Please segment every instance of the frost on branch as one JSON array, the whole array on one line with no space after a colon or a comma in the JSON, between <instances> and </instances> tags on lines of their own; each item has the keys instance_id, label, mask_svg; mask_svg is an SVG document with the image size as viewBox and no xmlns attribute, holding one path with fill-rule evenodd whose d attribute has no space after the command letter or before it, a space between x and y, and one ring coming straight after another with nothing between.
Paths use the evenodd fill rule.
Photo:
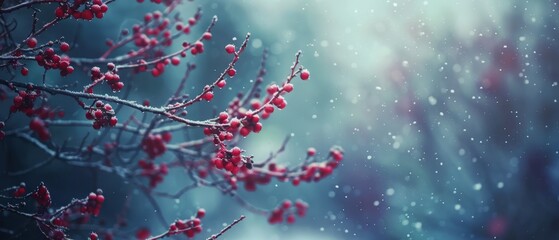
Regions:
<instances>
[{"instance_id":1,"label":"frost on branch","mask_svg":"<svg viewBox=\"0 0 559 240\"><path fill-rule=\"evenodd\" d=\"M66 230L69 228L88 224L90 217L97 217L105 200L102 190L98 189L95 193L91 192L87 197L80 199L72 199L67 205L57 208L52 208L52 199L49 191L46 186L42 183L35 189L27 194L24 182L22 184L4 189L0 194L0 198L9 203L0 202L0 210L6 212L6 216L16 220L22 220L19 218L25 218L34 222L46 239L67 239Z\"/></svg>"},{"instance_id":2,"label":"frost on branch","mask_svg":"<svg viewBox=\"0 0 559 240\"><path fill-rule=\"evenodd\" d=\"M244 92L240 92L224 106L219 106L210 118L204 119L187 111L195 104L219 104L215 99L224 100L225 86L240 90L230 80L249 73L237 70L236 66L244 56L250 33L238 45L226 44L219 52L230 61L219 74L205 73L210 80L203 86L187 86L197 91L193 94L186 94L187 80L196 67L194 56L206 54L208 44L214 37L212 30L218 18L204 19L199 8L189 17L185 18L175 10L182 0L151 1L158 10L144 14L141 22L120 31L119 37L105 41L104 51L88 58L79 56L80 46L97 43L87 41L71 42L71 35L49 40L44 33L60 31L58 23L79 21L85 26L93 24L110 15L113 4L131 4L123 1L82 0L66 1L47 1L22 1L2 4L0 11L3 17L19 20L28 13L32 20L31 32L5 23L1 37L4 43L0 51L0 67L4 72L0 79L0 138L4 142L17 141L43 153L31 166L8 170L8 176L22 178L33 172L37 172L53 161L58 161L84 172L112 174L136 190L150 204L163 232L143 226L127 226L125 213L131 210L124 204L119 219L95 220L99 216L103 216L102 207L106 196L99 190L82 199L75 199L63 207L55 208L62 200L52 197L45 184L41 183L35 190L28 192L24 183L4 190L0 207L8 218L26 218L35 222L44 238L64 239L75 233L87 234L90 239L134 238L141 239L158 239L171 236L197 237L204 234L201 220L207 213L201 208L190 218L173 219L163 215L159 201L163 198L178 199L193 189L201 187L211 188L234 200L246 210L261 215L271 223L292 223L307 213L308 204L300 200L293 202L286 200L280 205L267 210L251 204L241 196L240 191L253 192L275 180L297 186L305 182L317 182L332 174L343 159L343 149L333 146L327 154L320 155L311 147L302 162L293 166L283 166L276 161L287 146L289 138L265 159L257 159L241 146L245 139L266 130L265 122L276 112L287 108L289 97L300 80L310 80L310 71L301 65L302 52L297 52L285 78L274 81L265 81L267 54L265 50L253 85ZM130 91L137 86L133 79L148 79L161 82L167 69L185 67L184 75L166 84L176 83L163 104L155 106L148 100L139 103L132 99ZM160 190L160 186L171 174L183 174L183 186L173 192ZM206 238L215 240L246 217L242 216L220 231ZM194 137L185 137L184 131L195 132ZM60 106L52 103L64 99L67 104ZM62 133L74 135L70 138L61 137ZM191 32L202 29L197 37ZM97 182L89 178L90 184L97 186ZM9 235L21 234L12 229ZM135 236L130 236L130 230L135 231ZM115 223L108 226L105 221Z\"/></svg>"}]
</instances>

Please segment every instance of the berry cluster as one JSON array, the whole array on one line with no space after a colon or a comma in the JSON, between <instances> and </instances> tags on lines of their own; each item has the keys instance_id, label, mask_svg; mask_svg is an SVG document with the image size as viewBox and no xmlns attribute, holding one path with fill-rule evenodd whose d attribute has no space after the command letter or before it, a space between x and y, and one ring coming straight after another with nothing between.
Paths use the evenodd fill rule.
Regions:
<instances>
[{"instance_id":1,"label":"berry cluster","mask_svg":"<svg viewBox=\"0 0 559 240\"><path fill-rule=\"evenodd\" d=\"M283 96L281 94L289 93L288 92L283 90L285 89L280 89L278 85L274 84L267 86L266 90L268 94L267 98L263 101L266 102L272 102L270 103L280 109L284 109L287 105L287 103ZM266 105L264 109L266 113L271 114L273 111L270 105L268 105L270 104ZM287 85L290 86L286 89L290 91L294 90L292 85ZM280 95L275 96L279 91ZM287 83L285 84L290 84L291 83ZM280 92L280 90L282 90L282 92Z\"/></svg>"},{"instance_id":2,"label":"berry cluster","mask_svg":"<svg viewBox=\"0 0 559 240\"><path fill-rule=\"evenodd\" d=\"M84 205L81 206L80 211L82 213L88 213L93 215L94 216L98 216L102 205L105 200L104 196L102 194L102 190L98 189L96 193L91 192L88 196L87 201Z\"/></svg>"},{"instance_id":3,"label":"berry cluster","mask_svg":"<svg viewBox=\"0 0 559 240\"><path fill-rule=\"evenodd\" d=\"M26 184L22 182L15 190L13 194L14 197L23 197L26 193Z\"/></svg>"},{"instance_id":4,"label":"berry cluster","mask_svg":"<svg viewBox=\"0 0 559 240\"><path fill-rule=\"evenodd\" d=\"M139 65L135 69L136 72L143 72L148 70L146 59L151 57L160 58L154 65L151 71L152 76L157 77L164 73L166 66L170 64L176 66L180 64L179 53L182 58L186 57L186 49L190 47L190 52L194 55L204 52L204 45L200 40L192 44L185 42L182 44L183 50L164 58L164 52L156 46L167 47L172 46L173 40L181 34L189 34L191 27L195 25L202 15L198 11L193 17L188 19L188 23L183 23L180 18L175 18L171 19L159 11L144 14L144 25L135 24L132 28L133 35L120 41L117 45L110 40L107 44L111 47L119 45L128 41L133 42L138 49L128 51L128 57L143 57L138 60ZM202 36L201 40L210 40L212 36L210 32L205 32ZM124 36L128 35L128 30L121 32ZM172 26L174 26L175 34ZM156 51L148 51L154 49Z\"/></svg>"},{"instance_id":5,"label":"berry cluster","mask_svg":"<svg viewBox=\"0 0 559 240\"><path fill-rule=\"evenodd\" d=\"M218 169L224 169L234 175L238 173L240 169L245 169L252 168L252 161L250 158L244 157L241 154L242 150L238 147L234 147L228 150L223 147L218 150L218 151L212 161L213 165Z\"/></svg>"},{"instance_id":6,"label":"berry cluster","mask_svg":"<svg viewBox=\"0 0 559 240\"><path fill-rule=\"evenodd\" d=\"M41 119L45 120L46 119L53 119L57 117L62 118L63 118L65 114L64 111L60 110L53 109L47 105L46 104L33 110L33 115L35 115Z\"/></svg>"},{"instance_id":7,"label":"berry cluster","mask_svg":"<svg viewBox=\"0 0 559 240\"><path fill-rule=\"evenodd\" d=\"M267 119L274 111L276 106L279 109L283 109L287 106L287 102L283 96L284 94L289 93L294 89L293 85L288 81L283 83L281 88L276 84L271 84L266 88L267 96L262 102L258 98L260 94L255 94L255 98L251 100L250 106L252 110L246 110L241 105L241 101L242 95L240 95L229 104L230 111L240 118L240 122L241 126L239 132L240 135L246 137L252 132L257 133L261 131L263 126L259 119ZM310 74L307 69L301 70L300 79L306 80L309 78ZM235 53L235 47L230 44L226 46L226 52L230 54ZM233 130L239 127L238 122L231 121L229 131L234 132ZM212 132L205 128L205 134L209 136ZM261 78L257 79L258 83L263 82ZM225 84L225 80L222 80L217 83L223 82L223 87ZM261 71L261 75L265 75L265 71ZM234 69L231 68L227 71L234 70ZM223 124L228 122L219 122ZM257 113L262 113L261 116Z\"/></svg>"},{"instance_id":8,"label":"berry cluster","mask_svg":"<svg viewBox=\"0 0 559 240\"><path fill-rule=\"evenodd\" d=\"M173 223L171 224L167 233L167 237L168 236L174 235L180 233L184 233L187 237L192 238L197 234L201 233L202 231L201 220L199 220L205 216L205 210L203 209L199 209L197 213L196 217L190 220L177 220Z\"/></svg>"},{"instance_id":9,"label":"berry cluster","mask_svg":"<svg viewBox=\"0 0 559 240\"><path fill-rule=\"evenodd\" d=\"M41 119L53 119L57 117L61 118L64 117L64 111L60 110L53 109L44 103L39 107L34 109L34 104L37 98L41 97L41 90L34 90L30 84L25 91L21 90L13 99L13 103L10 107L10 112L15 112L19 111L24 113L29 117L33 116L37 116Z\"/></svg>"},{"instance_id":10,"label":"berry cluster","mask_svg":"<svg viewBox=\"0 0 559 240\"><path fill-rule=\"evenodd\" d=\"M142 150L148 155L150 159L153 159L165 153L166 151L166 143L170 142L172 138L172 134L168 132L165 132L161 134L148 134L143 140L141 146L142 146Z\"/></svg>"},{"instance_id":11,"label":"berry cluster","mask_svg":"<svg viewBox=\"0 0 559 240\"><path fill-rule=\"evenodd\" d=\"M49 132L45 122L42 120L38 118L33 118L30 123L29 126L30 129L36 133L41 141L45 141L49 140L51 136Z\"/></svg>"},{"instance_id":12,"label":"berry cluster","mask_svg":"<svg viewBox=\"0 0 559 240\"><path fill-rule=\"evenodd\" d=\"M288 170L286 167L280 166L275 163L269 163L268 166L268 172L262 171L257 169L253 170L246 166L249 164L245 164L245 166L240 167L235 176L230 178L229 181L230 187L237 190L237 185L239 181L244 183L244 187L246 191L255 191L257 185L264 185L269 184L275 175L280 181L285 182L288 178L286 174Z\"/></svg>"},{"instance_id":13,"label":"berry cluster","mask_svg":"<svg viewBox=\"0 0 559 240\"><path fill-rule=\"evenodd\" d=\"M81 212L81 207L79 206L74 206L76 207L71 207L65 210L59 217L54 217L56 218L52 219L52 224L58 227L68 228L69 227L73 224L85 224L89 222L89 214L84 214L88 212Z\"/></svg>"},{"instance_id":14,"label":"berry cluster","mask_svg":"<svg viewBox=\"0 0 559 240\"><path fill-rule=\"evenodd\" d=\"M41 183L38 188L33 194L34 199L35 199L39 206L43 208L47 208L49 207L51 203L51 199L50 194L46 186L42 183Z\"/></svg>"},{"instance_id":15,"label":"berry cluster","mask_svg":"<svg viewBox=\"0 0 559 240\"><path fill-rule=\"evenodd\" d=\"M92 125L94 129L99 129L102 127L109 126L113 127L117 124L118 120L115 115L115 112L110 104L105 104L101 101L97 100L93 106L86 112L85 117L89 120L94 120Z\"/></svg>"},{"instance_id":16,"label":"berry cluster","mask_svg":"<svg viewBox=\"0 0 559 240\"><path fill-rule=\"evenodd\" d=\"M57 217L52 220L52 224L57 226L64 227L68 227L70 224L69 218L70 216L70 212L68 209L66 212L65 210L61 217Z\"/></svg>"},{"instance_id":17,"label":"berry cluster","mask_svg":"<svg viewBox=\"0 0 559 240\"><path fill-rule=\"evenodd\" d=\"M149 184L150 188L155 188L158 184L162 182L164 178L168 173L168 167L165 163L157 164L152 161L149 161L141 160L137 163L141 170L140 175L146 177L149 179Z\"/></svg>"},{"instance_id":18,"label":"berry cluster","mask_svg":"<svg viewBox=\"0 0 559 240\"><path fill-rule=\"evenodd\" d=\"M203 99L209 102L210 101L213 99L214 95L213 91L212 91L210 86L206 85L204 88L204 94L200 97Z\"/></svg>"},{"instance_id":19,"label":"berry cluster","mask_svg":"<svg viewBox=\"0 0 559 240\"><path fill-rule=\"evenodd\" d=\"M238 181L243 181L245 190L250 191L255 191L256 189L257 184L264 185L270 183L272 178L271 175L262 173L262 172L255 171L248 169L243 169L242 174L238 174L237 177Z\"/></svg>"},{"instance_id":20,"label":"berry cluster","mask_svg":"<svg viewBox=\"0 0 559 240\"><path fill-rule=\"evenodd\" d=\"M269 223L272 224L280 223L284 221L284 216L286 216L285 220L289 224L295 223L295 215L300 217L304 217L308 208L308 204L301 200L297 200L294 205L290 200L284 200L279 206L272 210L268 219Z\"/></svg>"},{"instance_id":21,"label":"berry cluster","mask_svg":"<svg viewBox=\"0 0 559 240\"><path fill-rule=\"evenodd\" d=\"M114 92L119 91L124 87L124 83L120 81L120 76L118 75L116 67L114 63L108 63L107 65L107 69L108 69L105 73L101 73L101 71L99 67L93 67L90 72L91 74L91 79L93 83L87 86L85 90L85 91L89 93L93 93L93 87L104 80L105 80Z\"/></svg>"},{"instance_id":22,"label":"berry cluster","mask_svg":"<svg viewBox=\"0 0 559 240\"><path fill-rule=\"evenodd\" d=\"M15 112L19 111L24 113L28 116L33 116L34 112L33 109L35 100L40 97L41 91L37 89L38 90L34 90L32 86L30 84L25 91L19 91L17 95L13 98L13 105L10 106L10 110L11 112Z\"/></svg>"},{"instance_id":23,"label":"berry cluster","mask_svg":"<svg viewBox=\"0 0 559 240\"><path fill-rule=\"evenodd\" d=\"M262 130L263 126L261 122L260 121L260 117L258 114L254 114L250 111L248 111L244 114L244 118L241 121L242 126L240 129L239 133L244 137L248 136L251 132L258 133Z\"/></svg>"},{"instance_id":24,"label":"berry cluster","mask_svg":"<svg viewBox=\"0 0 559 240\"><path fill-rule=\"evenodd\" d=\"M229 114L225 112L222 112L218 115L217 122L221 124L225 124L230 123L230 127L226 129L226 131L221 130L223 129L213 128L204 128L203 131L206 136L209 136L214 135L215 139L214 138L214 143L217 144L224 141L228 141L232 140L234 136L233 133L237 131L239 126L240 126L240 120L236 119L229 120ZM219 150L223 150L225 149L221 149Z\"/></svg>"},{"instance_id":25,"label":"berry cluster","mask_svg":"<svg viewBox=\"0 0 559 240\"><path fill-rule=\"evenodd\" d=\"M52 224L58 227L67 228L74 224L83 225L81 224L86 224L90 221L90 216L97 216L100 212L101 207L105 200L104 195L103 197L102 192L99 188L96 193L91 193L84 199L78 200L74 199L72 203L63 211L58 215L52 216Z\"/></svg>"},{"instance_id":26,"label":"berry cluster","mask_svg":"<svg viewBox=\"0 0 559 240\"><path fill-rule=\"evenodd\" d=\"M61 2L61 5L55 9L55 16L58 18L65 18L71 15L75 19L91 20L95 18L101 19L108 10L108 5L104 4L101 0L93 0L90 4L88 0L75 0L72 4L65 2Z\"/></svg>"},{"instance_id":27,"label":"berry cluster","mask_svg":"<svg viewBox=\"0 0 559 240\"><path fill-rule=\"evenodd\" d=\"M309 182L314 181L318 181L331 174L333 171L339 164L343 158L343 151L339 148L335 147L330 150L329 157L329 161L317 163L315 162L303 167L303 174L293 179L293 184L298 185L300 181L304 181ZM308 157L314 156L315 152L314 148L308 149Z\"/></svg>"},{"instance_id":28,"label":"berry cluster","mask_svg":"<svg viewBox=\"0 0 559 240\"><path fill-rule=\"evenodd\" d=\"M191 51L190 51L192 55L195 55L200 54L204 52L204 46L203 42L199 41L196 41L193 48L191 48Z\"/></svg>"},{"instance_id":29,"label":"berry cluster","mask_svg":"<svg viewBox=\"0 0 559 240\"><path fill-rule=\"evenodd\" d=\"M54 69L59 69L61 76L65 76L73 73L74 69L70 64L71 60L68 56L61 56L55 53L55 49L49 47L44 50L39 50L36 56L35 55L35 60L39 66L43 67L45 70ZM27 44L31 47L35 45L30 45L28 40ZM23 70L22 73L23 75Z\"/></svg>"}]
</instances>

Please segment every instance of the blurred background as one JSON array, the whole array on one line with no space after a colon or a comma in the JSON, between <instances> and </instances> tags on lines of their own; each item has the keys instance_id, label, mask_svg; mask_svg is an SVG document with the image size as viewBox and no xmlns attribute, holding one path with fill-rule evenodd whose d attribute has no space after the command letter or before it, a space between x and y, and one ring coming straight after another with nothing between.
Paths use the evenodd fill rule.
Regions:
<instances>
[{"instance_id":1,"label":"blurred background","mask_svg":"<svg viewBox=\"0 0 559 240\"><path fill-rule=\"evenodd\" d=\"M214 104L219 112L238 91L250 86L250 80L255 78L263 50L269 48L268 73L264 82L281 82L288 73L297 50L303 50L302 64L311 71L311 80L303 82L296 78L294 92L287 96L288 106L265 121L263 133L249 137L242 145L258 159L264 159L279 147L287 135L294 136L278 161L288 164L297 164L303 161L307 147L314 147L324 156L332 144L342 146L346 152L343 164L329 177L318 183L296 186L275 181L253 193L240 190L240 195L258 207L273 208L284 199L304 199L310 206L308 215L292 225L269 225L264 217L254 215L236 205L234 201L213 189L197 189L179 199L161 201L166 219L182 218L194 214L199 206L208 211L204 224L205 236L216 232L226 223L244 213L248 218L225 235L226 239L559 239L559 109L558 100L559 24L557 1L405 0L335 2L331 1L267 0L211 1L184 3L180 11L183 16L191 16L199 4L205 13L196 31L201 32L214 14L219 17L212 39L206 46L206 53L193 59L198 66L187 89L193 92L215 78L228 62L222 47L229 43L240 44L248 31L253 35L247 51L237 66L238 74L212 104L201 104L189 112L201 120L211 116L210 109ZM150 227L155 233L163 230L154 219L151 206L142 195L117 177L100 174L98 186L104 189L109 202L100 217L112 220L124 202L130 202L129 224ZM122 28L128 28L142 19L142 12L160 7L151 3L131 4L117 1L106 15L107 21L59 27L51 36L78 33L78 38L103 40L107 37L116 37ZM70 167L51 163L46 169L24 177L2 177L8 185L24 180L32 185L45 180L59 205L84 191L67 185L68 181L77 182L86 175L76 171L59 172ZM139 75L132 99L139 100L149 98L154 106L163 103L182 75L181 69L165 72L160 79ZM1 148L8 160L4 170L20 167L20 159L35 158L37 153L15 154L18 141L6 141ZM157 188L173 192L182 186L185 176L174 174ZM105 46L80 46L83 51L71 53L80 56L96 56ZM80 118L83 113L76 111L75 117Z\"/></svg>"}]
</instances>

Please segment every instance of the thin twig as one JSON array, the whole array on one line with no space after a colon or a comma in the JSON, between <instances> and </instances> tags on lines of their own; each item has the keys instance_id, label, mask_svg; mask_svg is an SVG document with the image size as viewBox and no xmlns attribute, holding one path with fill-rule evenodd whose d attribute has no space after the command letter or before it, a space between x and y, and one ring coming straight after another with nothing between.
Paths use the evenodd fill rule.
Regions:
<instances>
[{"instance_id":1,"label":"thin twig","mask_svg":"<svg viewBox=\"0 0 559 240\"><path fill-rule=\"evenodd\" d=\"M244 215L241 215L239 219L234 220L231 224L228 225L224 228L218 233L213 235L206 239L209 240L214 240L218 238L222 235L227 231L229 230L234 226L246 218Z\"/></svg>"}]
</instances>

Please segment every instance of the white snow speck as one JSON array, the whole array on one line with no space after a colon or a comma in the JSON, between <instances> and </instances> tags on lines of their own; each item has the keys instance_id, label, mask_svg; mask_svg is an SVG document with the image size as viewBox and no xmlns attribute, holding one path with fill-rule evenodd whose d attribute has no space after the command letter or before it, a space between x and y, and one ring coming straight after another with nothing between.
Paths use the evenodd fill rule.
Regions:
<instances>
[{"instance_id":1,"label":"white snow speck","mask_svg":"<svg viewBox=\"0 0 559 240\"><path fill-rule=\"evenodd\" d=\"M482 184L481 183L477 183L473 185L473 189L477 191L481 190L482 186Z\"/></svg>"}]
</instances>

